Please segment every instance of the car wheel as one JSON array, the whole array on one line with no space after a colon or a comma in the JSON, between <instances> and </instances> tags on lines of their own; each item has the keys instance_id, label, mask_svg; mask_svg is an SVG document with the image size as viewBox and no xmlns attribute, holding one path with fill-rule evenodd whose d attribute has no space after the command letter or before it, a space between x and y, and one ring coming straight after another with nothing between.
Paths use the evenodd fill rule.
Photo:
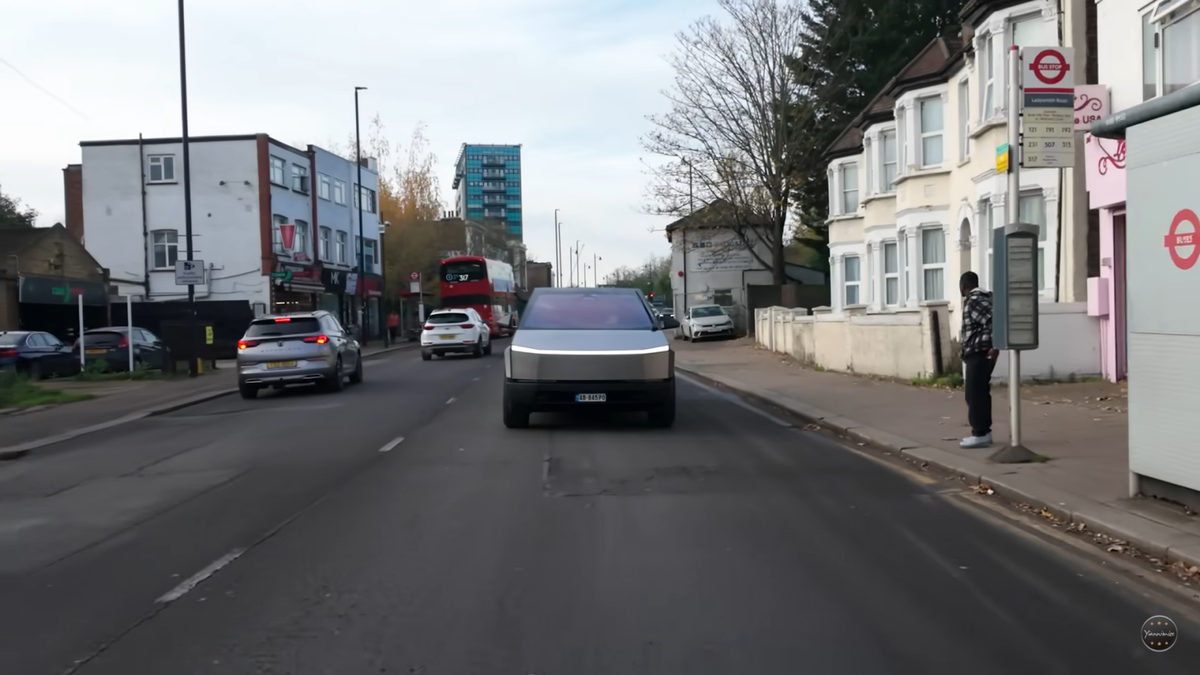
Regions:
<instances>
[{"instance_id":1,"label":"car wheel","mask_svg":"<svg viewBox=\"0 0 1200 675\"><path fill-rule=\"evenodd\" d=\"M32 359L26 369L27 375L30 380L38 381L44 378L42 371L41 362Z\"/></svg>"},{"instance_id":2,"label":"car wheel","mask_svg":"<svg viewBox=\"0 0 1200 675\"><path fill-rule=\"evenodd\" d=\"M479 358L483 356L483 349L481 344L477 341L475 345L471 354L473 358Z\"/></svg>"},{"instance_id":3,"label":"car wheel","mask_svg":"<svg viewBox=\"0 0 1200 675\"><path fill-rule=\"evenodd\" d=\"M243 399L251 400L257 398L259 389L256 385L243 384L239 384L239 393Z\"/></svg>"},{"instance_id":4,"label":"car wheel","mask_svg":"<svg viewBox=\"0 0 1200 675\"><path fill-rule=\"evenodd\" d=\"M351 374L349 379L351 384L359 384L363 382L363 366L361 352L358 357L355 370Z\"/></svg>"},{"instance_id":5,"label":"car wheel","mask_svg":"<svg viewBox=\"0 0 1200 675\"><path fill-rule=\"evenodd\" d=\"M503 401L503 420L506 427L512 429L528 428L529 424L529 411L513 402L507 386L504 388Z\"/></svg>"},{"instance_id":6,"label":"car wheel","mask_svg":"<svg viewBox=\"0 0 1200 675\"><path fill-rule=\"evenodd\" d=\"M332 392L337 392L342 390L344 386L344 372L342 359L339 357L336 362L335 366L335 370L332 376L327 379L326 384L327 389Z\"/></svg>"},{"instance_id":7,"label":"car wheel","mask_svg":"<svg viewBox=\"0 0 1200 675\"><path fill-rule=\"evenodd\" d=\"M673 426L676 414L676 404L674 383L672 382L669 394L665 400L658 406L648 411L648 418L651 426L657 428L669 428Z\"/></svg>"},{"instance_id":8,"label":"car wheel","mask_svg":"<svg viewBox=\"0 0 1200 675\"><path fill-rule=\"evenodd\" d=\"M423 361L428 361L432 360L432 353L428 350L422 350L421 356Z\"/></svg>"},{"instance_id":9,"label":"car wheel","mask_svg":"<svg viewBox=\"0 0 1200 675\"><path fill-rule=\"evenodd\" d=\"M489 336L485 345L483 348L483 354L488 355L492 354L492 344Z\"/></svg>"}]
</instances>

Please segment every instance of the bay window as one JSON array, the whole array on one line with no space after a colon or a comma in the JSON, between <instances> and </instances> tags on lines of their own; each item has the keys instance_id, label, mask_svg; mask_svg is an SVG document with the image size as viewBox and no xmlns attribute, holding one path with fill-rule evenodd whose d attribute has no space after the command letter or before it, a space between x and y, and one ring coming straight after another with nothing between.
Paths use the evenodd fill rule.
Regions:
<instances>
[{"instance_id":1,"label":"bay window","mask_svg":"<svg viewBox=\"0 0 1200 675\"><path fill-rule=\"evenodd\" d=\"M841 182L840 186L841 190L841 197L842 215L854 215L858 210L858 168L856 163L846 163L841 166L839 171Z\"/></svg>"},{"instance_id":2,"label":"bay window","mask_svg":"<svg viewBox=\"0 0 1200 675\"><path fill-rule=\"evenodd\" d=\"M897 136L895 131L885 131L881 136L882 154L882 192L891 192L895 190L895 184L899 168L898 159Z\"/></svg>"},{"instance_id":3,"label":"bay window","mask_svg":"<svg viewBox=\"0 0 1200 675\"><path fill-rule=\"evenodd\" d=\"M958 82L958 124L959 146L959 158L961 162L969 158L969 81L965 78Z\"/></svg>"},{"instance_id":4,"label":"bay window","mask_svg":"<svg viewBox=\"0 0 1200 675\"><path fill-rule=\"evenodd\" d=\"M980 53L977 58L979 59L979 70L981 77L981 105L979 118L981 122L990 119L995 113L994 88L996 77L996 58L994 52L994 40L992 35L988 34L982 40L983 45Z\"/></svg>"},{"instance_id":5,"label":"bay window","mask_svg":"<svg viewBox=\"0 0 1200 675\"><path fill-rule=\"evenodd\" d=\"M945 245L945 230L940 226L921 230L923 299L927 301L945 299L944 284L946 262Z\"/></svg>"},{"instance_id":6,"label":"bay window","mask_svg":"<svg viewBox=\"0 0 1200 675\"><path fill-rule=\"evenodd\" d=\"M944 130L943 105L941 98L929 98L919 101L920 147L920 166L925 167L937 166L943 162L943 135Z\"/></svg>"},{"instance_id":7,"label":"bay window","mask_svg":"<svg viewBox=\"0 0 1200 675\"><path fill-rule=\"evenodd\" d=\"M843 259L844 281L844 302L845 306L857 305L860 304L860 297L861 271L860 258L857 256L847 256Z\"/></svg>"},{"instance_id":8,"label":"bay window","mask_svg":"<svg viewBox=\"0 0 1200 675\"><path fill-rule=\"evenodd\" d=\"M1158 74L1156 40L1157 32L1157 27L1151 19L1151 12L1146 12L1142 17L1142 49L1141 53L1142 67L1143 101L1147 101L1158 96Z\"/></svg>"},{"instance_id":9,"label":"bay window","mask_svg":"<svg viewBox=\"0 0 1200 675\"><path fill-rule=\"evenodd\" d=\"M884 301L885 306L895 306L899 304L900 292L898 246L895 241L883 243Z\"/></svg>"}]
</instances>

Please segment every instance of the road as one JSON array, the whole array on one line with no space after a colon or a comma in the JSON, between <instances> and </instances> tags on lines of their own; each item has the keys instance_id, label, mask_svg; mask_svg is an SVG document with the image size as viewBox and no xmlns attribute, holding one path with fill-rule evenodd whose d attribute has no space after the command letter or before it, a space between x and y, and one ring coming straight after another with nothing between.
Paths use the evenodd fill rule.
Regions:
<instances>
[{"instance_id":1,"label":"road","mask_svg":"<svg viewBox=\"0 0 1200 675\"><path fill-rule=\"evenodd\" d=\"M941 495L845 448L693 381L680 382L677 428L651 431L635 416L575 419L535 416L531 430L506 430L500 422L501 350L491 357L422 361L409 351L370 362L364 383L334 395L295 390L250 401L229 397L83 437L0 466L0 674L378 673L583 675L588 674L1003 673L1198 672L1197 629L1182 621L1181 641L1165 654L1153 654L1138 642L1142 621L1163 609L1154 596L951 504Z\"/></svg>"}]
</instances>

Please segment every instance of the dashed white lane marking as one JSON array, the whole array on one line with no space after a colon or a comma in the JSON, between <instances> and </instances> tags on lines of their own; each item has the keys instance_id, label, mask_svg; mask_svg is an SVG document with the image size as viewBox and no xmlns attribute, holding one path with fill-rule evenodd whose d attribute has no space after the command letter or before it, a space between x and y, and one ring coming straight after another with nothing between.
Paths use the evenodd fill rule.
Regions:
<instances>
[{"instance_id":1,"label":"dashed white lane marking","mask_svg":"<svg viewBox=\"0 0 1200 675\"><path fill-rule=\"evenodd\" d=\"M445 404L449 405L456 401L456 397L452 397L447 400Z\"/></svg>"},{"instance_id":2,"label":"dashed white lane marking","mask_svg":"<svg viewBox=\"0 0 1200 675\"><path fill-rule=\"evenodd\" d=\"M157 603L164 604L175 601L193 589L198 585L241 556L247 549L239 548L228 553L207 566L156 600Z\"/></svg>"},{"instance_id":3,"label":"dashed white lane marking","mask_svg":"<svg viewBox=\"0 0 1200 675\"><path fill-rule=\"evenodd\" d=\"M478 381L482 378L478 377L474 377L472 381Z\"/></svg>"},{"instance_id":4,"label":"dashed white lane marking","mask_svg":"<svg viewBox=\"0 0 1200 675\"><path fill-rule=\"evenodd\" d=\"M379 449L379 453L385 453L390 451L396 447L406 439L402 436L396 438L389 442Z\"/></svg>"}]
</instances>

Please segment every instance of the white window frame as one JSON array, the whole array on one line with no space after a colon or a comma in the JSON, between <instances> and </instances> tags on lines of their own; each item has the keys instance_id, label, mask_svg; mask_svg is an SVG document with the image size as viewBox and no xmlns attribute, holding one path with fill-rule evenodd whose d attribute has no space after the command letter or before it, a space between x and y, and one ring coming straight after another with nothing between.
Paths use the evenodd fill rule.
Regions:
<instances>
[{"instance_id":1,"label":"white window frame","mask_svg":"<svg viewBox=\"0 0 1200 675\"><path fill-rule=\"evenodd\" d=\"M864 138L864 168L863 172L865 180L865 190L860 189L861 193L869 197L879 192L875 184L876 173L873 169L873 144L871 138Z\"/></svg>"},{"instance_id":2,"label":"white window frame","mask_svg":"<svg viewBox=\"0 0 1200 675\"><path fill-rule=\"evenodd\" d=\"M929 169L941 166L945 161L946 156L945 137L945 100L939 95L917 98L915 107L916 113L917 135L918 139L915 148L919 165L923 169ZM941 128L934 132L928 132L924 129L923 109L924 104L935 102L941 107ZM941 142L941 155L936 163L926 161L924 144L926 139L939 138Z\"/></svg>"},{"instance_id":3,"label":"white window frame","mask_svg":"<svg viewBox=\"0 0 1200 675\"><path fill-rule=\"evenodd\" d=\"M964 162L970 159L970 101L969 80L965 77L958 80L958 113L959 155L960 162Z\"/></svg>"},{"instance_id":4,"label":"white window frame","mask_svg":"<svg viewBox=\"0 0 1200 675\"><path fill-rule=\"evenodd\" d=\"M884 307L897 307L904 303L901 292L900 271L900 248L898 240L887 240L882 242L881 248L883 279L882 298ZM894 301L888 302L888 284L889 280L894 280L896 289ZM895 271L888 272L888 250L890 246L894 252Z\"/></svg>"},{"instance_id":5,"label":"white window frame","mask_svg":"<svg viewBox=\"0 0 1200 675\"><path fill-rule=\"evenodd\" d=\"M333 201L337 204L342 205L346 205L345 189L346 191L346 183L340 180L335 179L333 183Z\"/></svg>"},{"instance_id":6,"label":"white window frame","mask_svg":"<svg viewBox=\"0 0 1200 675\"><path fill-rule=\"evenodd\" d=\"M836 164L831 164L827 171L828 212L829 218L833 218L839 215L838 206L838 201L835 197L838 190Z\"/></svg>"},{"instance_id":7,"label":"white window frame","mask_svg":"<svg viewBox=\"0 0 1200 675\"><path fill-rule=\"evenodd\" d=\"M323 200L329 201L331 198L331 179L326 175L318 173L318 197Z\"/></svg>"},{"instance_id":8,"label":"white window frame","mask_svg":"<svg viewBox=\"0 0 1200 675\"><path fill-rule=\"evenodd\" d=\"M854 161L849 161L840 165L838 169L838 182L840 202L839 205L843 215L852 215L858 212L860 204L859 193L861 192L858 168L858 162ZM846 189L845 178L850 172L855 176L855 187L851 190ZM850 193L854 193L854 207L851 209L847 198Z\"/></svg>"},{"instance_id":9,"label":"white window frame","mask_svg":"<svg viewBox=\"0 0 1200 675\"><path fill-rule=\"evenodd\" d=\"M319 229L318 252L318 259L323 262L331 262L330 257L332 242L332 231L330 227L321 226Z\"/></svg>"},{"instance_id":10,"label":"white window frame","mask_svg":"<svg viewBox=\"0 0 1200 675\"><path fill-rule=\"evenodd\" d=\"M346 232L342 231L337 231L335 237L335 243L336 263L344 265L347 264L347 252L348 236Z\"/></svg>"},{"instance_id":11,"label":"white window frame","mask_svg":"<svg viewBox=\"0 0 1200 675\"><path fill-rule=\"evenodd\" d=\"M286 162L284 159L271 155L269 158L270 169L269 167L269 179L271 183L283 187L287 187Z\"/></svg>"},{"instance_id":12,"label":"white window frame","mask_svg":"<svg viewBox=\"0 0 1200 675\"><path fill-rule=\"evenodd\" d=\"M1154 9L1154 19L1156 26L1157 43L1156 54L1157 66L1156 70L1157 82L1156 88L1159 97L1196 84L1200 79L1184 84L1168 91L1167 75L1166 71L1168 59L1168 43L1166 31L1186 21L1193 21L1200 22L1200 7L1181 12L1177 11L1191 3L1181 0L1164 0ZM1190 51L1200 53L1200 35L1197 35L1195 41L1191 44Z\"/></svg>"},{"instance_id":13,"label":"white window frame","mask_svg":"<svg viewBox=\"0 0 1200 675\"><path fill-rule=\"evenodd\" d=\"M843 301L843 307L862 304L862 297L861 290L863 271L862 259L858 254L844 256L842 261ZM855 260L858 267L857 279L853 280L849 280L846 273L847 268L847 262L851 260ZM849 302L849 291L852 286L855 291L855 302Z\"/></svg>"},{"instance_id":14,"label":"white window frame","mask_svg":"<svg viewBox=\"0 0 1200 675\"><path fill-rule=\"evenodd\" d=\"M996 59L994 44L994 33L981 34L977 39L982 43L982 58L979 63L979 70L981 79L979 119L980 125L996 116L995 92L996 70Z\"/></svg>"},{"instance_id":15,"label":"white window frame","mask_svg":"<svg viewBox=\"0 0 1200 675\"><path fill-rule=\"evenodd\" d=\"M889 129L881 132L880 137L880 152L876 153L880 156L880 169L881 193L892 193L896 191L895 181L899 178L901 169L899 137L896 129ZM887 150L889 138L894 148L894 161L887 162ZM888 178L888 168L889 164L896 168L890 182Z\"/></svg>"},{"instance_id":16,"label":"white window frame","mask_svg":"<svg viewBox=\"0 0 1200 675\"><path fill-rule=\"evenodd\" d=\"M946 232L943 226L939 224L922 225L918 230L920 235L918 244L921 261L920 272L921 272L920 281L921 299L925 301L934 301L945 300L947 280L947 239ZM925 251L924 244L925 238L930 232L942 236L942 254L943 260L939 262L930 262L925 259ZM926 271L941 270L942 285L941 297L930 297L928 291L926 280Z\"/></svg>"},{"instance_id":17,"label":"white window frame","mask_svg":"<svg viewBox=\"0 0 1200 675\"><path fill-rule=\"evenodd\" d=\"M899 106L896 110L897 155L898 169L897 179L908 173L908 164L907 141L908 134L906 128L906 114L904 106Z\"/></svg>"},{"instance_id":18,"label":"white window frame","mask_svg":"<svg viewBox=\"0 0 1200 675\"><path fill-rule=\"evenodd\" d=\"M178 232L174 230L156 230L151 232L151 239L152 253L151 260L154 270L173 270L176 262L179 258L179 251ZM161 251L163 264L159 262L160 253Z\"/></svg>"},{"instance_id":19,"label":"white window frame","mask_svg":"<svg viewBox=\"0 0 1200 675\"><path fill-rule=\"evenodd\" d=\"M292 254L298 252L307 255L309 248L309 236L311 225L306 220L294 220L295 232Z\"/></svg>"},{"instance_id":20,"label":"white window frame","mask_svg":"<svg viewBox=\"0 0 1200 675\"><path fill-rule=\"evenodd\" d=\"M147 156L147 171L146 176L148 184L169 184L176 183L175 174L175 154L155 154ZM158 179L153 178L154 168L158 168L160 175Z\"/></svg>"}]
</instances>

